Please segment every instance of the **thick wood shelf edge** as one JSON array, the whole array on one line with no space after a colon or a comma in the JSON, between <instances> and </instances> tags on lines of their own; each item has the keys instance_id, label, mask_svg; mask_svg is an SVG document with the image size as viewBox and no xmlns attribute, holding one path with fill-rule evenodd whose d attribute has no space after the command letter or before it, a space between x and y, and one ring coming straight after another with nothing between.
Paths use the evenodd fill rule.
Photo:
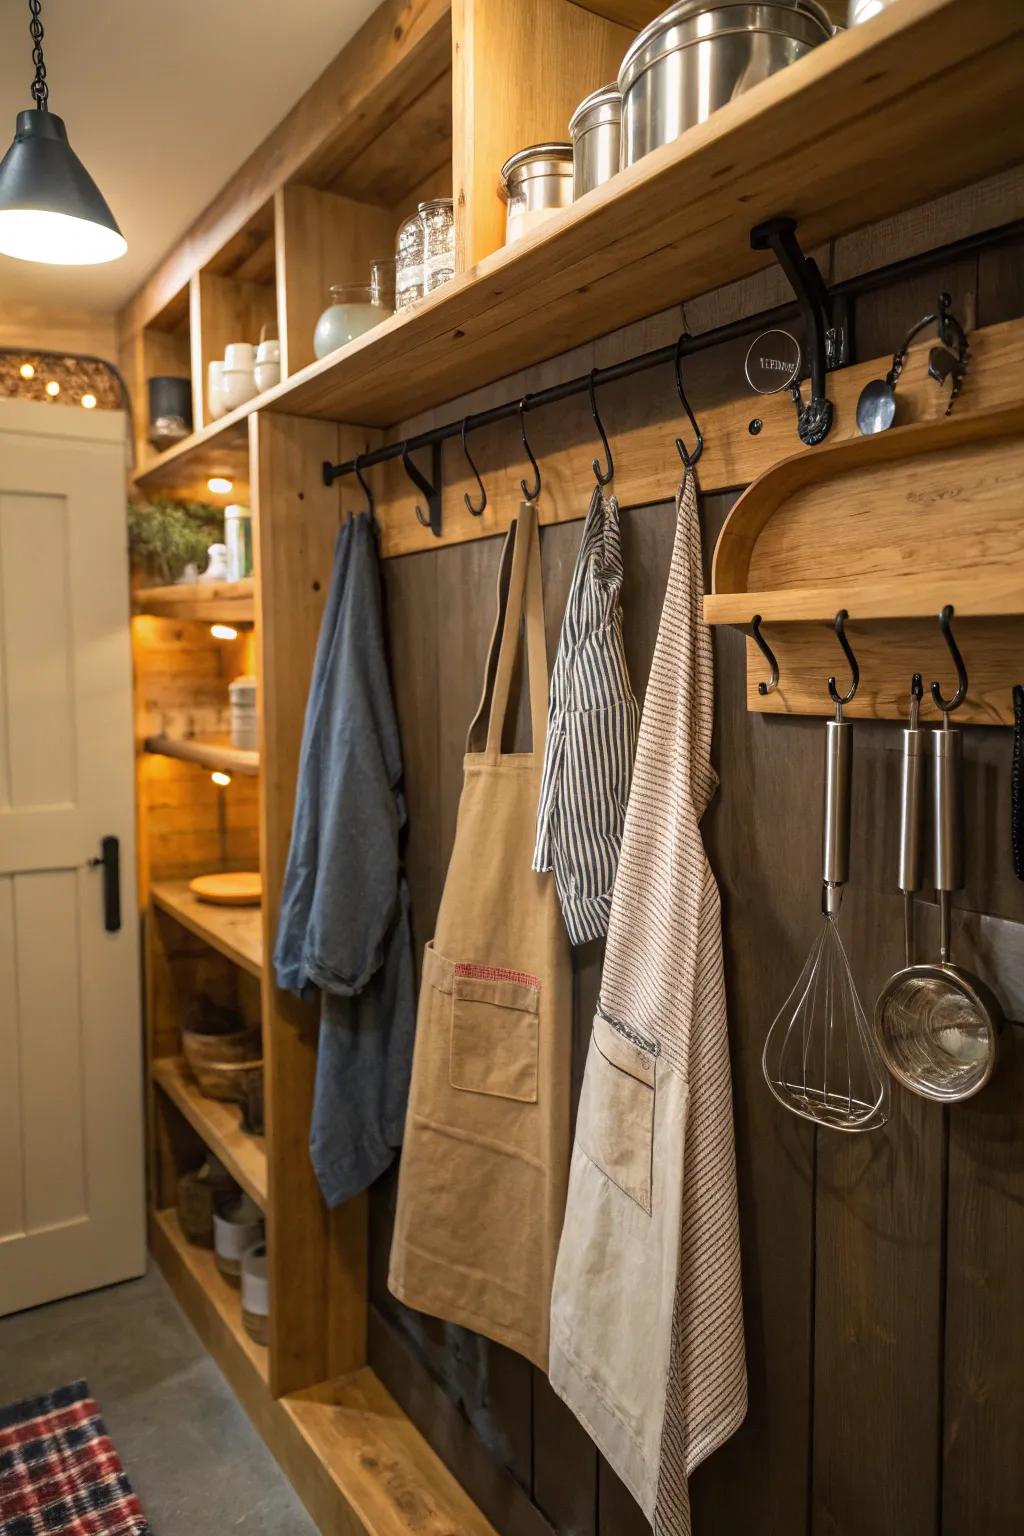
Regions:
<instances>
[{"instance_id":1,"label":"thick wood shelf edge","mask_svg":"<svg viewBox=\"0 0 1024 1536\"><path fill-rule=\"evenodd\" d=\"M261 907L224 907L202 902L189 890L187 881L162 880L151 883L150 894L152 903L202 940L257 978L262 976L263 939Z\"/></svg>"},{"instance_id":2,"label":"thick wood shelf edge","mask_svg":"<svg viewBox=\"0 0 1024 1536\"><path fill-rule=\"evenodd\" d=\"M255 611L255 580L251 577L235 582L194 582L172 585L134 588L131 599L133 614L150 615L202 622L253 622Z\"/></svg>"},{"instance_id":3,"label":"thick wood shelf edge","mask_svg":"<svg viewBox=\"0 0 1024 1536\"><path fill-rule=\"evenodd\" d=\"M197 764L210 769L255 776L259 774L260 760L258 751L237 748L218 740L205 740L199 737L178 738L163 733L145 738L143 745L147 752Z\"/></svg>"},{"instance_id":4,"label":"thick wood shelf edge","mask_svg":"<svg viewBox=\"0 0 1024 1536\"><path fill-rule=\"evenodd\" d=\"M267 1152L263 1138L251 1136L241 1129L240 1110L238 1105L205 1097L189 1074L182 1057L164 1057L152 1062L152 1076L157 1085L251 1198L265 1211L267 1203Z\"/></svg>"},{"instance_id":5,"label":"thick wood shelf edge","mask_svg":"<svg viewBox=\"0 0 1024 1536\"><path fill-rule=\"evenodd\" d=\"M238 1306L238 1296L217 1273L211 1253L187 1244L174 1211L158 1211L151 1215L150 1238L152 1252L168 1284L252 1421L321 1531L361 1536L498 1536L492 1527L369 1368L295 1396L274 1400L266 1381L265 1353L244 1334L239 1313L236 1326L228 1303ZM221 1295L208 1271L228 1295Z\"/></svg>"}]
</instances>

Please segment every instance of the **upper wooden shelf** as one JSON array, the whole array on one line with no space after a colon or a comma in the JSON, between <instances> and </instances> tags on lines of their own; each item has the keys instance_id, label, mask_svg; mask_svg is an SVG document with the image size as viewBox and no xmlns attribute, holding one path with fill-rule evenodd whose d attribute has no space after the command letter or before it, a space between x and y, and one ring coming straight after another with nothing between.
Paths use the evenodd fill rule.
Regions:
<instances>
[{"instance_id":1,"label":"upper wooden shelf","mask_svg":"<svg viewBox=\"0 0 1024 1536\"><path fill-rule=\"evenodd\" d=\"M262 911L260 907L224 907L200 901L189 889L188 882L183 880L164 880L151 883L150 893L153 904L170 914L176 921L245 970L259 979L262 974L263 950Z\"/></svg>"},{"instance_id":2,"label":"upper wooden shelf","mask_svg":"<svg viewBox=\"0 0 1024 1536\"><path fill-rule=\"evenodd\" d=\"M264 1139L242 1131L240 1106L204 1096L189 1073L183 1059L178 1057L162 1057L152 1063L152 1076L157 1085L175 1105L246 1193L265 1211L267 1200L267 1159Z\"/></svg>"},{"instance_id":3,"label":"upper wooden shelf","mask_svg":"<svg viewBox=\"0 0 1024 1536\"><path fill-rule=\"evenodd\" d=\"M131 474L132 485L140 490L151 491L162 489L192 490L199 499L209 499L205 481L214 476L227 478L233 482L235 498L249 491L248 417L273 391L245 402L242 406L163 451L144 460Z\"/></svg>"},{"instance_id":4,"label":"upper wooden shelf","mask_svg":"<svg viewBox=\"0 0 1024 1536\"><path fill-rule=\"evenodd\" d=\"M146 752L190 762L214 770L251 776L258 776L260 764L259 751L237 748L220 738L176 737L166 734L158 734L145 738L143 745Z\"/></svg>"},{"instance_id":5,"label":"upper wooden shelf","mask_svg":"<svg viewBox=\"0 0 1024 1536\"><path fill-rule=\"evenodd\" d=\"M253 577L235 582L195 582L135 589L132 593L132 613L206 622L253 623L255 611Z\"/></svg>"}]
</instances>

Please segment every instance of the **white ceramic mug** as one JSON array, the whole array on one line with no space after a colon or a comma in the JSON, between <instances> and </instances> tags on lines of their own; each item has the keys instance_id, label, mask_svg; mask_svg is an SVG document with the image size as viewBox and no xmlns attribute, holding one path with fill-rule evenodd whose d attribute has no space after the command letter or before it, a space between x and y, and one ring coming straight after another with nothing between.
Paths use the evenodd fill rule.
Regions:
<instances>
[{"instance_id":1,"label":"white ceramic mug","mask_svg":"<svg viewBox=\"0 0 1024 1536\"><path fill-rule=\"evenodd\" d=\"M223 397L223 381L224 363L218 360L209 362L208 369L206 401L206 416L211 420L216 420L225 414L226 408Z\"/></svg>"},{"instance_id":2,"label":"white ceramic mug","mask_svg":"<svg viewBox=\"0 0 1024 1536\"><path fill-rule=\"evenodd\" d=\"M226 370L251 370L255 367L256 355L256 349L253 344L245 342L229 343L225 349L224 365Z\"/></svg>"},{"instance_id":3,"label":"white ceramic mug","mask_svg":"<svg viewBox=\"0 0 1024 1536\"><path fill-rule=\"evenodd\" d=\"M278 339L269 339L259 343L256 350L255 359L257 365L264 363L280 363L280 343Z\"/></svg>"},{"instance_id":4,"label":"white ceramic mug","mask_svg":"<svg viewBox=\"0 0 1024 1536\"><path fill-rule=\"evenodd\" d=\"M277 385L280 381L280 364L276 361L257 362L254 372L255 383L257 392L261 393Z\"/></svg>"},{"instance_id":5,"label":"white ceramic mug","mask_svg":"<svg viewBox=\"0 0 1024 1536\"><path fill-rule=\"evenodd\" d=\"M253 397L257 391L254 369L229 369L225 367L222 375L221 392L222 401L226 411L232 411Z\"/></svg>"}]
</instances>

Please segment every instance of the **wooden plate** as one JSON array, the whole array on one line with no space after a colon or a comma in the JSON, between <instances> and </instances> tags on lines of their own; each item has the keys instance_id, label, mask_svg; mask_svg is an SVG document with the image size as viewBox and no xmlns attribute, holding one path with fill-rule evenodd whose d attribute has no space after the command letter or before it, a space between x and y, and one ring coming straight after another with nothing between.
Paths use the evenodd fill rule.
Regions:
<instances>
[{"instance_id":1,"label":"wooden plate","mask_svg":"<svg viewBox=\"0 0 1024 1536\"><path fill-rule=\"evenodd\" d=\"M242 906L259 905L262 897L262 880L259 872L231 872L198 876L189 882L189 888L201 901L224 906Z\"/></svg>"}]
</instances>

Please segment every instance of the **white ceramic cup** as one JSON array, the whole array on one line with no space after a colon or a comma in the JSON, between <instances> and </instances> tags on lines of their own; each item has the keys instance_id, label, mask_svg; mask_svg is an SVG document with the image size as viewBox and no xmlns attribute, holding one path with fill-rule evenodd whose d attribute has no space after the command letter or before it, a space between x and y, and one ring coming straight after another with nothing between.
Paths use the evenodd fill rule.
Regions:
<instances>
[{"instance_id":1,"label":"white ceramic cup","mask_svg":"<svg viewBox=\"0 0 1024 1536\"><path fill-rule=\"evenodd\" d=\"M253 397L257 392L254 369L229 369L225 367L222 376L221 395L225 410L230 412Z\"/></svg>"},{"instance_id":2,"label":"white ceramic cup","mask_svg":"<svg viewBox=\"0 0 1024 1536\"><path fill-rule=\"evenodd\" d=\"M261 393L277 385L280 381L280 364L276 361L265 361L256 363L254 374L257 393Z\"/></svg>"},{"instance_id":3,"label":"white ceramic cup","mask_svg":"<svg viewBox=\"0 0 1024 1536\"><path fill-rule=\"evenodd\" d=\"M269 339L260 343L256 348L255 361L257 365L264 363L280 363L280 341L276 339Z\"/></svg>"},{"instance_id":4,"label":"white ceramic cup","mask_svg":"<svg viewBox=\"0 0 1024 1536\"><path fill-rule=\"evenodd\" d=\"M223 381L224 363L218 360L209 362L208 369L206 401L206 415L211 420L216 420L225 414L226 407L223 398Z\"/></svg>"},{"instance_id":5,"label":"white ceramic cup","mask_svg":"<svg viewBox=\"0 0 1024 1536\"><path fill-rule=\"evenodd\" d=\"M245 342L237 342L226 345L224 361L225 370L253 370L256 359L256 349L253 344Z\"/></svg>"}]
</instances>

